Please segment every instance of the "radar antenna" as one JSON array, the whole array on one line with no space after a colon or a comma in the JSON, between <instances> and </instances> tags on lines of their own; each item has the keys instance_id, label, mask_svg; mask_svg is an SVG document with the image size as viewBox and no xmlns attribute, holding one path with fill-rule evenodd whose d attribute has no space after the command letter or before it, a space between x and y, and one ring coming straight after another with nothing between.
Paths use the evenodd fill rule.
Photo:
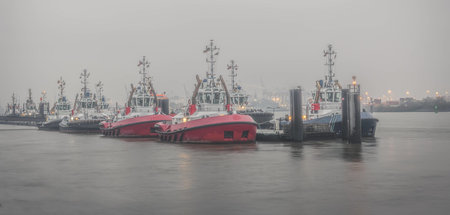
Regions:
<instances>
[{"instance_id":1,"label":"radar antenna","mask_svg":"<svg viewBox=\"0 0 450 215\"><path fill-rule=\"evenodd\" d=\"M140 74L142 75L142 79L140 83L141 87L144 89L146 88L147 84L147 80L148 80L147 76L149 65L150 67L150 62L148 60L147 61L145 56L143 56L142 60L139 60L139 62L137 66L140 67L139 75Z\"/></svg>"},{"instance_id":2,"label":"radar antenna","mask_svg":"<svg viewBox=\"0 0 450 215\"><path fill-rule=\"evenodd\" d=\"M65 82L62 78L61 76L60 78L57 82L58 86L58 88L60 91L59 93L61 94L59 95L61 99L63 97L65 85Z\"/></svg>"},{"instance_id":3,"label":"radar antenna","mask_svg":"<svg viewBox=\"0 0 450 215\"><path fill-rule=\"evenodd\" d=\"M88 73L86 69L84 69L82 74L81 72L80 76L81 82L83 85L82 92L83 90L83 96L86 97L87 95L87 89L88 91L87 86L88 82L87 79L89 78L90 74L91 73Z\"/></svg>"},{"instance_id":4,"label":"radar antenna","mask_svg":"<svg viewBox=\"0 0 450 215\"><path fill-rule=\"evenodd\" d=\"M216 60L216 56L219 54L220 48L217 48L214 44L214 40L210 40L210 43L208 47L208 44L203 52L203 53L207 53L207 55L210 55L206 58L206 62L210 63L210 72L206 74L207 76L210 80L209 84L211 88L212 87L215 86L215 76L214 72Z\"/></svg>"},{"instance_id":5,"label":"radar antenna","mask_svg":"<svg viewBox=\"0 0 450 215\"><path fill-rule=\"evenodd\" d=\"M326 61L325 65L328 66L328 73L325 77L326 83L329 87L330 86L332 85L334 75L335 75L333 71L334 61L335 58L337 53L333 50L333 48L331 44L328 45L328 50L323 50L325 59L326 57Z\"/></svg>"},{"instance_id":6,"label":"radar antenna","mask_svg":"<svg viewBox=\"0 0 450 215\"><path fill-rule=\"evenodd\" d=\"M235 78L237 75L238 74L234 72L238 69L238 65L236 64L235 64L234 60L231 60L230 64L228 66L227 64L227 69L232 71L230 75L232 83L232 87L231 90L234 91L237 89L236 83L235 82Z\"/></svg>"}]
</instances>

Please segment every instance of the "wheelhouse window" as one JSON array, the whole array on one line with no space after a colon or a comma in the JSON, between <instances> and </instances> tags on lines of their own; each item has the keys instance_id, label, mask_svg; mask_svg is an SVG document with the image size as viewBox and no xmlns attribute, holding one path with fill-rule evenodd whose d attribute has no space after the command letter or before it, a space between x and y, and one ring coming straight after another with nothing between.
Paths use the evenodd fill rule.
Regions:
<instances>
[{"instance_id":1,"label":"wheelhouse window","mask_svg":"<svg viewBox=\"0 0 450 215\"><path fill-rule=\"evenodd\" d=\"M198 98L199 103L204 103L204 97L203 93L199 93L197 98Z\"/></svg>"},{"instance_id":2,"label":"wheelhouse window","mask_svg":"<svg viewBox=\"0 0 450 215\"><path fill-rule=\"evenodd\" d=\"M333 100L333 94L335 93L331 92L327 92L327 101L332 102Z\"/></svg>"},{"instance_id":3,"label":"wheelhouse window","mask_svg":"<svg viewBox=\"0 0 450 215\"><path fill-rule=\"evenodd\" d=\"M220 97L221 97L219 92L215 92L214 94L214 98L213 103L215 104L219 104L220 102Z\"/></svg>"},{"instance_id":4,"label":"wheelhouse window","mask_svg":"<svg viewBox=\"0 0 450 215\"><path fill-rule=\"evenodd\" d=\"M339 92L334 93L336 94L334 102L335 101L336 102L340 102L341 98L341 93Z\"/></svg>"},{"instance_id":5,"label":"wheelhouse window","mask_svg":"<svg viewBox=\"0 0 450 215\"><path fill-rule=\"evenodd\" d=\"M240 97L239 100L239 104L242 105L245 103L246 103L246 97Z\"/></svg>"},{"instance_id":6,"label":"wheelhouse window","mask_svg":"<svg viewBox=\"0 0 450 215\"><path fill-rule=\"evenodd\" d=\"M233 97L232 100L233 105L234 104L238 104L239 102L239 98L237 97Z\"/></svg>"},{"instance_id":7,"label":"wheelhouse window","mask_svg":"<svg viewBox=\"0 0 450 215\"><path fill-rule=\"evenodd\" d=\"M205 103L211 103L211 93L205 93L206 98L205 99Z\"/></svg>"}]
</instances>

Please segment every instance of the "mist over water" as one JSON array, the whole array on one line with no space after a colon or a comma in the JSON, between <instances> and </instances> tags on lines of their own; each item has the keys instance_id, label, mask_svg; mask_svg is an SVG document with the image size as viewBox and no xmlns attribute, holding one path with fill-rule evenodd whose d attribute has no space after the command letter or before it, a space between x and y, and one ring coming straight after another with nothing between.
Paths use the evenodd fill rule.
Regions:
<instances>
[{"instance_id":1,"label":"mist over water","mask_svg":"<svg viewBox=\"0 0 450 215\"><path fill-rule=\"evenodd\" d=\"M244 144L179 144L163 143L146 139L126 139L106 138L96 135L77 135L31 130L27 127L0 125L0 214L201 214L426 214L446 214L449 209L450 178L448 160L450 129L450 113L374 113L379 120L375 139L367 139L361 144L347 144L339 140L308 141L301 144L283 142Z\"/></svg>"},{"instance_id":2,"label":"mist over water","mask_svg":"<svg viewBox=\"0 0 450 215\"><path fill-rule=\"evenodd\" d=\"M150 72L158 93L165 92L170 96L180 96L191 95L196 73L204 77L207 67L202 51L210 39L214 39L221 49L217 63L218 74L229 76L226 66L233 58L239 66L238 81L251 95L260 94L264 89L285 91L299 85L308 90L314 89L316 80L323 78L326 71L322 52L329 43L333 44L337 53L335 69L337 77L343 85L350 83L352 75L356 76L363 89L372 97L381 97L391 90L394 98L404 97L407 90L412 97L421 98L427 95L426 90L442 92L449 91L448 86L450 62L447 58L450 45L447 41L450 36L450 2L443 0L426 1L422 0L339 1L328 0L310 1L284 0L280 1L254 0L243 1L239 0L219 1L203 0L147 1L135 0L126 2L106 0L94 1L62 1L58 0L38 1L0 1L0 28L2 35L0 42L0 105L4 107L14 92L24 103L28 87L32 89L37 102L41 91L47 90L49 99L54 100L57 95L56 82L61 75L67 84L67 95L72 101L80 90L79 74L85 69L91 72L90 87L99 81L104 82L104 94L113 103L124 104L131 83L136 83L139 78L136 65L142 56L147 56L151 63Z\"/></svg>"}]
</instances>

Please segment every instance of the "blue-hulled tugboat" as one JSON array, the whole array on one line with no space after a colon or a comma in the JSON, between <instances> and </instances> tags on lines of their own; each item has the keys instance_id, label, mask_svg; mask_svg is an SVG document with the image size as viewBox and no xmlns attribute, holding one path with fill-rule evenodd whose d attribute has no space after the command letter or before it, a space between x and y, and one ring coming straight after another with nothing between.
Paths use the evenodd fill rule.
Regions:
<instances>
[{"instance_id":1,"label":"blue-hulled tugboat","mask_svg":"<svg viewBox=\"0 0 450 215\"><path fill-rule=\"evenodd\" d=\"M334 79L335 75L333 71L334 61L336 57L336 52L333 50L332 45L328 45L328 49L324 51L324 56L326 59L326 65L328 68L328 72L324 80L320 80L316 81L316 90L312 93L312 97L308 101L305 112L304 121L305 127L309 124L328 125L330 132L338 135L342 135L342 87L337 79ZM379 119L374 118L371 113L363 111L361 114L361 121L362 137L374 137L378 120Z\"/></svg>"}]
</instances>

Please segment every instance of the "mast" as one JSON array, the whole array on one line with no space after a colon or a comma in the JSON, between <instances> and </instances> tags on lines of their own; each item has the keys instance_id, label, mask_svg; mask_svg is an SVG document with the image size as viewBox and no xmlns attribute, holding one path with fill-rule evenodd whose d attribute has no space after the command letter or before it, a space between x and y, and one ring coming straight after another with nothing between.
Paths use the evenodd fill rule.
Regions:
<instances>
[{"instance_id":1,"label":"mast","mask_svg":"<svg viewBox=\"0 0 450 215\"><path fill-rule=\"evenodd\" d=\"M13 115L17 114L16 113L16 103L17 101L14 93L13 92L12 99L12 103Z\"/></svg>"},{"instance_id":2,"label":"mast","mask_svg":"<svg viewBox=\"0 0 450 215\"><path fill-rule=\"evenodd\" d=\"M87 79L90 75L91 74L86 72L88 71L85 69L84 68L83 74L82 72L80 76L81 82L83 85L82 92L83 90L83 97L86 97L87 93L87 83L88 83Z\"/></svg>"},{"instance_id":3,"label":"mast","mask_svg":"<svg viewBox=\"0 0 450 215\"><path fill-rule=\"evenodd\" d=\"M42 98L42 102L45 102L47 98L47 96L46 98L47 93L45 90L41 92L42 97L40 98Z\"/></svg>"},{"instance_id":4,"label":"mast","mask_svg":"<svg viewBox=\"0 0 450 215\"><path fill-rule=\"evenodd\" d=\"M141 79L140 84L142 89L146 89L147 83L147 75L148 71L146 71L146 68L149 68L150 63L145 58L145 56L143 56L142 60L139 60L138 67L141 67L139 73L140 74L142 75L142 81Z\"/></svg>"},{"instance_id":5,"label":"mast","mask_svg":"<svg viewBox=\"0 0 450 215\"><path fill-rule=\"evenodd\" d=\"M326 82L327 86L331 86L332 84L333 79L334 75L333 71L334 61L335 58L337 53L332 49L332 45L330 43L328 46L328 50L324 50L324 57L326 58L326 62L325 64L328 68L328 73L325 77Z\"/></svg>"},{"instance_id":6,"label":"mast","mask_svg":"<svg viewBox=\"0 0 450 215\"><path fill-rule=\"evenodd\" d=\"M99 100L100 109L104 108L103 107L103 97L102 93L103 91L103 83L100 81L96 84L97 92Z\"/></svg>"},{"instance_id":7,"label":"mast","mask_svg":"<svg viewBox=\"0 0 450 215\"><path fill-rule=\"evenodd\" d=\"M206 74L209 79L210 77L209 87L211 87L215 86L215 79L214 68L216 60L215 58L219 53L220 49L215 46L214 44L214 40L210 40L210 43L208 47L207 45L204 51L202 52L207 53L208 53L210 59L206 58L206 62L210 63L210 72Z\"/></svg>"},{"instance_id":8,"label":"mast","mask_svg":"<svg viewBox=\"0 0 450 215\"><path fill-rule=\"evenodd\" d=\"M232 83L232 87L231 90L234 91L236 90L235 77L238 75L234 71L238 69L238 65L236 64L235 64L234 60L231 60L231 64L229 65L227 65L227 69L232 71L230 75Z\"/></svg>"},{"instance_id":9,"label":"mast","mask_svg":"<svg viewBox=\"0 0 450 215\"><path fill-rule=\"evenodd\" d=\"M60 78L57 82L58 86L59 91L60 89L59 95L62 100L64 94L65 82L62 78L61 76Z\"/></svg>"},{"instance_id":10,"label":"mast","mask_svg":"<svg viewBox=\"0 0 450 215\"><path fill-rule=\"evenodd\" d=\"M28 89L28 98L27 103L31 104L32 102L32 94L31 89L32 88Z\"/></svg>"}]
</instances>

